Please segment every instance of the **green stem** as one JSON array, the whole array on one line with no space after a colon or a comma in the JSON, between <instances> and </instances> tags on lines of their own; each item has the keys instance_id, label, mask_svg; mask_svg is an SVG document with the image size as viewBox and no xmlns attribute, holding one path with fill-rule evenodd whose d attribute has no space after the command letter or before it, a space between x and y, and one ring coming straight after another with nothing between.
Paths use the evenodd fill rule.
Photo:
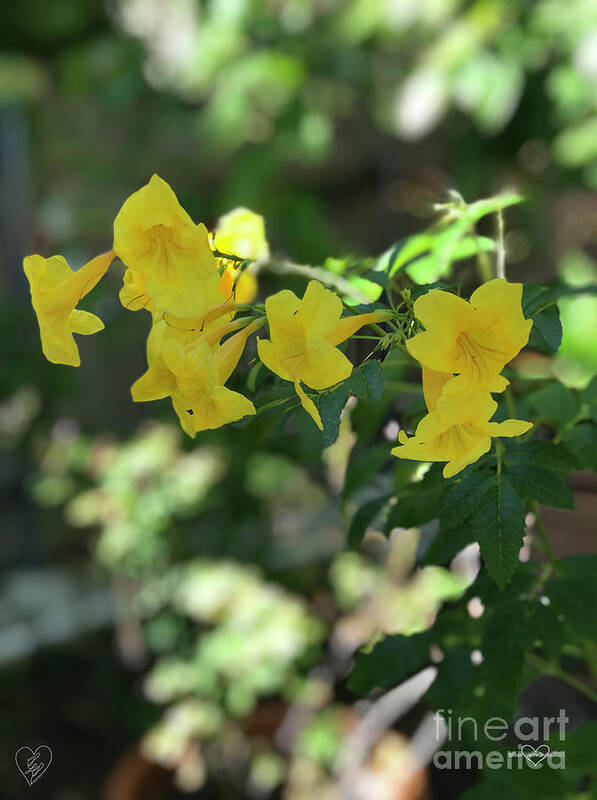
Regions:
<instances>
[{"instance_id":1,"label":"green stem","mask_svg":"<svg viewBox=\"0 0 597 800\"><path fill-rule=\"evenodd\" d=\"M343 277L322 268L308 265L303 265L288 261L278 261L276 262L268 262L261 264L261 269L268 269L272 272L280 274L298 274L302 276L320 281L320 282L334 287L344 294L352 297L360 303L367 304L370 302L366 296Z\"/></svg>"},{"instance_id":2,"label":"green stem","mask_svg":"<svg viewBox=\"0 0 597 800\"><path fill-rule=\"evenodd\" d=\"M551 675L560 679L583 694L594 702L597 702L597 693L583 682L570 675L557 665L529 652L526 656L526 661L530 666L540 670L544 673Z\"/></svg>"},{"instance_id":3,"label":"green stem","mask_svg":"<svg viewBox=\"0 0 597 800\"><path fill-rule=\"evenodd\" d=\"M510 387L507 387L504 392L504 396L507 409L508 413L511 418L516 418L516 412L514 400Z\"/></svg>"},{"instance_id":4,"label":"green stem","mask_svg":"<svg viewBox=\"0 0 597 800\"><path fill-rule=\"evenodd\" d=\"M496 216L497 225L496 248L496 277L506 279L505 266L505 258L504 223L503 214L501 209L498 209Z\"/></svg>"},{"instance_id":5,"label":"green stem","mask_svg":"<svg viewBox=\"0 0 597 800\"><path fill-rule=\"evenodd\" d=\"M547 532L544 525L539 511L537 502L531 499L528 504L535 517L535 527L539 534L539 539L542 544L542 548L549 562L554 564L555 560L555 556L550 543Z\"/></svg>"}]
</instances>

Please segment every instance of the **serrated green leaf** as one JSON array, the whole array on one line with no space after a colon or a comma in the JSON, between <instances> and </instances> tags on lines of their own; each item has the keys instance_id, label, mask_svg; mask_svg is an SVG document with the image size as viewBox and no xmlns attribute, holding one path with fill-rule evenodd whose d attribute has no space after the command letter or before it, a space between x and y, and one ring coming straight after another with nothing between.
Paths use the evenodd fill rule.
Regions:
<instances>
[{"instance_id":1,"label":"serrated green leaf","mask_svg":"<svg viewBox=\"0 0 597 800\"><path fill-rule=\"evenodd\" d=\"M322 436L322 444L324 448L331 446L337 439L342 412L350 394L343 388L339 388L331 392L322 395L319 402L319 411L323 427Z\"/></svg>"},{"instance_id":2,"label":"serrated green leaf","mask_svg":"<svg viewBox=\"0 0 597 800\"><path fill-rule=\"evenodd\" d=\"M440 503L439 514L445 526L451 528L458 525L471 516L492 484L494 476L480 470L467 470L450 482L443 494Z\"/></svg>"},{"instance_id":3,"label":"serrated green leaf","mask_svg":"<svg viewBox=\"0 0 597 800\"><path fill-rule=\"evenodd\" d=\"M352 672L348 680L348 688L353 692L360 695L364 695L375 688L389 688L401 682L411 675L429 664L431 660L429 649L430 645L430 636L429 631L409 636L400 635L388 636L376 643L369 652L361 652L357 654Z\"/></svg>"},{"instance_id":4,"label":"serrated green leaf","mask_svg":"<svg viewBox=\"0 0 597 800\"><path fill-rule=\"evenodd\" d=\"M349 397L354 395L362 399L369 397L378 400L383 392L383 379L381 362L377 360L369 360L362 365L354 369L351 375L334 389L321 395L319 399L319 410L323 427L323 446L327 447L334 443L337 437L340 423L341 413Z\"/></svg>"},{"instance_id":5,"label":"serrated green leaf","mask_svg":"<svg viewBox=\"0 0 597 800\"><path fill-rule=\"evenodd\" d=\"M527 319L553 303L555 299L554 294L546 286L534 284L524 284L521 304L524 315Z\"/></svg>"},{"instance_id":6,"label":"serrated green leaf","mask_svg":"<svg viewBox=\"0 0 597 800\"><path fill-rule=\"evenodd\" d=\"M521 441L515 440L507 449L503 458L506 466L534 468L538 464L547 469L566 473L576 469L576 459L563 444L555 444L549 441L541 440L533 440Z\"/></svg>"},{"instance_id":7,"label":"serrated green leaf","mask_svg":"<svg viewBox=\"0 0 597 800\"><path fill-rule=\"evenodd\" d=\"M347 536L347 543L349 548L354 548L358 547L362 540L367 528L374 520L388 502L393 495L389 494L369 501L361 506L353 516Z\"/></svg>"},{"instance_id":8,"label":"serrated green leaf","mask_svg":"<svg viewBox=\"0 0 597 800\"><path fill-rule=\"evenodd\" d=\"M562 339L562 327L558 307L554 304L539 312L532 316L533 324L528 343L530 347L544 354L550 354L556 352L560 346Z\"/></svg>"},{"instance_id":9,"label":"serrated green leaf","mask_svg":"<svg viewBox=\"0 0 597 800\"><path fill-rule=\"evenodd\" d=\"M574 508L574 498L562 475L535 464L531 469L525 465L511 465L506 472L521 495L536 500L542 504L558 508L565 508L570 509Z\"/></svg>"},{"instance_id":10,"label":"serrated green leaf","mask_svg":"<svg viewBox=\"0 0 597 800\"><path fill-rule=\"evenodd\" d=\"M481 553L489 574L501 589L507 584L519 565L519 553L522 546L525 529L525 511L520 497L507 479L500 475L496 475L495 480L472 517L472 525L481 549Z\"/></svg>"}]
</instances>

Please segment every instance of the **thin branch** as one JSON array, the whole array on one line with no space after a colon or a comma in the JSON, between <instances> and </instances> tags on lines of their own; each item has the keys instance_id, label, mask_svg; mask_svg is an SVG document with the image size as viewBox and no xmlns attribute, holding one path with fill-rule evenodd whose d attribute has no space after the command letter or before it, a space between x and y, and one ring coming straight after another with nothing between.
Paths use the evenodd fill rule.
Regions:
<instances>
[{"instance_id":1,"label":"thin branch","mask_svg":"<svg viewBox=\"0 0 597 800\"><path fill-rule=\"evenodd\" d=\"M368 297L356 288L347 280L341 276L319 267L297 264L290 261L283 260L281 261L272 261L266 262L260 265L260 269L266 269L279 274L298 274L308 278L314 279L328 285L333 286L341 292L352 297L360 303L365 304L371 303Z\"/></svg>"},{"instance_id":2,"label":"thin branch","mask_svg":"<svg viewBox=\"0 0 597 800\"><path fill-rule=\"evenodd\" d=\"M504 230L504 222L502 210L500 209L496 213L497 225L496 252L496 277L506 279L505 265L506 251L505 253Z\"/></svg>"},{"instance_id":3,"label":"thin branch","mask_svg":"<svg viewBox=\"0 0 597 800\"><path fill-rule=\"evenodd\" d=\"M533 653L526 654L526 661L530 666L539 670L546 674L551 675L558 678L586 696L593 702L597 704L597 693L583 682L575 678L563 670L557 665L550 662Z\"/></svg>"}]
</instances>

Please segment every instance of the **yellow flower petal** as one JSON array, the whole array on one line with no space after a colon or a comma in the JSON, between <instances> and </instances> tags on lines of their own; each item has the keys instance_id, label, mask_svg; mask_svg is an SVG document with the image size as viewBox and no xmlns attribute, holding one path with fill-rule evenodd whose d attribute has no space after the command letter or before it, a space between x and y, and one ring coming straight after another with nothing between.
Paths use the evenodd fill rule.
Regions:
<instances>
[{"instance_id":1,"label":"yellow flower petal","mask_svg":"<svg viewBox=\"0 0 597 800\"><path fill-rule=\"evenodd\" d=\"M301 404L304 409L312 418L319 429L323 431L323 426L319 412L311 399L306 394L302 388L298 380L294 384L296 392L301 402Z\"/></svg>"},{"instance_id":2,"label":"yellow flower petal","mask_svg":"<svg viewBox=\"0 0 597 800\"><path fill-rule=\"evenodd\" d=\"M248 325L243 329L226 340L223 344L214 349L214 361L218 369L220 382L223 386L224 385L236 367L244 351L248 337L265 323L262 319Z\"/></svg>"},{"instance_id":3,"label":"yellow flower petal","mask_svg":"<svg viewBox=\"0 0 597 800\"><path fill-rule=\"evenodd\" d=\"M339 320L327 336L327 340L333 345L338 345L356 333L361 328L368 325L385 321L393 317L393 311L378 310L372 312L345 317Z\"/></svg>"},{"instance_id":4,"label":"yellow flower petal","mask_svg":"<svg viewBox=\"0 0 597 800\"><path fill-rule=\"evenodd\" d=\"M318 390L327 388L346 379L352 374L353 366L349 359L339 350L324 340L316 340L311 342L307 358L303 359L300 370L294 374L310 388Z\"/></svg>"},{"instance_id":5,"label":"yellow flower petal","mask_svg":"<svg viewBox=\"0 0 597 800\"><path fill-rule=\"evenodd\" d=\"M147 370L131 387L131 394L134 402L146 402L161 399L171 395L175 390L176 386L174 375L161 360L156 360Z\"/></svg>"},{"instance_id":6,"label":"yellow flower petal","mask_svg":"<svg viewBox=\"0 0 597 800\"><path fill-rule=\"evenodd\" d=\"M198 432L203 430L214 429L238 420L246 416L256 414L253 403L241 394L230 390L222 386L218 386L189 397L176 392L172 398L173 406L180 420L184 430L192 437Z\"/></svg>"},{"instance_id":7,"label":"yellow flower petal","mask_svg":"<svg viewBox=\"0 0 597 800\"><path fill-rule=\"evenodd\" d=\"M105 326L102 320L96 315L86 311L75 309L70 313L68 320L68 324L72 332L78 334L89 335L103 330Z\"/></svg>"},{"instance_id":8,"label":"yellow flower petal","mask_svg":"<svg viewBox=\"0 0 597 800\"><path fill-rule=\"evenodd\" d=\"M453 377L451 373L438 372L423 366L422 371L422 380L423 392L426 404L429 411L435 410L439 398L446 383Z\"/></svg>"},{"instance_id":9,"label":"yellow flower petal","mask_svg":"<svg viewBox=\"0 0 597 800\"><path fill-rule=\"evenodd\" d=\"M314 339L326 337L339 322L342 312L342 302L336 294L325 288L319 281L311 280L308 285L297 313L298 320L308 336Z\"/></svg>"},{"instance_id":10,"label":"yellow flower petal","mask_svg":"<svg viewBox=\"0 0 597 800\"><path fill-rule=\"evenodd\" d=\"M254 274L245 269L238 278L235 288L234 297L236 302L242 304L249 304L253 303L257 296L258 292L258 284L257 279Z\"/></svg>"},{"instance_id":11,"label":"yellow flower petal","mask_svg":"<svg viewBox=\"0 0 597 800\"><path fill-rule=\"evenodd\" d=\"M296 322L293 318L297 313L300 307L300 302L294 293L289 290L281 290L281 291L267 298L265 304L266 313L272 341L283 339L289 339L298 335Z\"/></svg>"}]
</instances>

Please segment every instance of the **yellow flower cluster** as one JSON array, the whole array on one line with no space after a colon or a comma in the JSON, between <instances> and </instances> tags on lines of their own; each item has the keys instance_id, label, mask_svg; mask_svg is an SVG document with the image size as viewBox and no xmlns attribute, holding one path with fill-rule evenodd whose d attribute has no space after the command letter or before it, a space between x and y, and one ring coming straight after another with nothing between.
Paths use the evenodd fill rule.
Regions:
<instances>
[{"instance_id":1,"label":"yellow flower cluster","mask_svg":"<svg viewBox=\"0 0 597 800\"><path fill-rule=\"evenodd\" d=\"M509 382L500 374L504 367L528 342L532 321L524 318L521 307L522 285L499 278L483 284L472 295L469 302L447 291L433 290L417 299L414 305L414 314L426 329L407 341L407 350L423 367L423 392L429 413L418 424L414 437L410 438L401 429L398 439L401 444L391 451L397 457L415 460L447 462L443 472L445 478L451 477L478 459L491 448L491 437L511 437L523 434L532 427L532 423L513 419L499 423L490 421L498 407L490 392L502 392Z\"/></svg>"},{"instance_id":2,"label":"yellow flower cluster","mask_svg":"<svg viewBox=\"0 0 597 800\"><path fill-rule=\"evenodd\" d=\"M33 306L37 315L44 355L54 363L80 366L80 357L73 333L92 334L105 327L97 316L76 308L80 300L97 284L117 255L126 267L119 297L124 307L131 310L147 309L153 320L147 343L147 371L131 386L133 400L146 401L169 397L184 429L191 436L256 413L252 401L225 386L242 355L249 336L268 321L271 339L257 342L261 361L282 378L293 382L303 405L321 429L321 418L312 400L305 394L300 382L320 391L350 376L353 364L335 347L364 325L388 318L392 314L384 311L341 318L343 305L336 295L316 281L310 282L302 301L286 289L267 299L264 313L251 305L257 290L255 277L245 268L249 261L265 261L269 255L262 216L240 207L221 218L212 238L203 224L196 224L181 206L169 185L155 174L149 182L126 200L115 219L113 249L95 258L77 271L72 271L62 256L31 255L24 259L24 269L30 284ZM238 317L244 307L249 313Z\"/></svg>"}]
</instances>

